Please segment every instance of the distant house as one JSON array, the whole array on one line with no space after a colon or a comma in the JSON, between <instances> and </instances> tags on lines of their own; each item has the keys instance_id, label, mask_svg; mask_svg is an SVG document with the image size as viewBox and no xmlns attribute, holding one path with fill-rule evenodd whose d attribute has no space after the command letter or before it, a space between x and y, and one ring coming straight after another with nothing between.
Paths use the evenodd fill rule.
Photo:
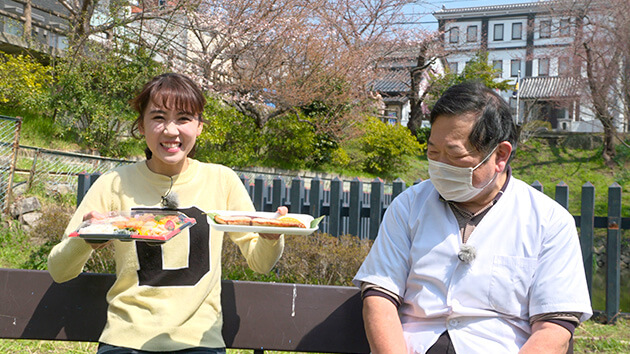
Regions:
<instances>
[{"instance_id":1,"label":"distant house","mask_svg":"<svg viewBox=\"0 0 630 354\"><path fill-rule=\"evenodd\" d=\"M579 84L580 76L570 72L569 57L562 52L571 46L578 20L550 13L548 0L527 3L472 7L449 9L443 8L433 14L438 21L439 28L443 35L442 40L444 48L451 53L447 59L449 68L455 72L462 72L468 61L480 50L487 51L490 64L500 72L499 78L511 80L513 84L519 83L517 91L501 92L502 96L511 103L517 122L522 123L533 120L543 120L549 122L553 130L578 132L583 131L594 132L602 130L599 121L595 119L591 109L580 102ZM624 131L621 118L619 120L618 130Z\"/></svg>"},{"instance_id":2,"label":"distant house","mask_svg":"<svg viewBox=\"0 0 630 354\"><path fill-rule=\"evenodd\" d=\"M407 127L411 111L411 103L410 99L414 93L411 86L411 70L417 66L417 52L413 48L408 50L398 51L389 55L378 65L380 74L376 80L371 84L371 90L379 95L379 99L382 99L383 110L381 119L385 122L392 124L400 124ZM420 81L415 91L421 96L426 90L430 79L429 72L439 75L444 73L444 65L440 59L434 61L429 67L422 72ZM428 126L428 121L423 121L423 126ZM429 111L423 106L426 114Z\"/></svg>"}]
</instances>

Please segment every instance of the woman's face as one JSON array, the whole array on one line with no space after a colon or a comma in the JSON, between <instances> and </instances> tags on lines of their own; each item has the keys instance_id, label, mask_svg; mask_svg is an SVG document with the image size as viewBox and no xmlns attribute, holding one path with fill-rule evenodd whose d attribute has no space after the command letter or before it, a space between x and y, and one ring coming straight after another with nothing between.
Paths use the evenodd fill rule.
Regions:
<instances>
[{"instance_id":1,"label":"woman's face","mask_svg":"<svg viewBox=\"0 0 630 354\"><path fill-rule=\"evenodd\" d=\"M152 100L146 107L143 118L138 126L139 131L145 138L148 147L152 153L152 158L146 163L150 170L156 173L171 176L181 173L188 167L187 155L192 149L195 143L197 137L201 134L203 125L201 121L192 113L173 110L158 105Z\"/></svg>"}]
</instances>

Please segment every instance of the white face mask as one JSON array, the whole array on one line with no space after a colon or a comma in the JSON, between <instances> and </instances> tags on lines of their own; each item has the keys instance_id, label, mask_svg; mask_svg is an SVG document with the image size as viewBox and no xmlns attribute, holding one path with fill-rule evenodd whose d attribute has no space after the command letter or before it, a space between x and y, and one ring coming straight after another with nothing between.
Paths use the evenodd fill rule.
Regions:
<instances>
[{"instance_id":1,"label":"white face mask","mask_svg":"<svg viewBox=\"0 0 630 354\"><path fill-rule=\"evenodd\" d=\"M497 173L482 187L478 188L474 186L472 181L473 177L473 171L483 164L494 152L498 146L496 146L476 167L458 167L429 159L429 164L428 169L431 181L438 192L446 201L465 202L470 200L476 196L496 178Z\"/></svg>"}]
</instances>

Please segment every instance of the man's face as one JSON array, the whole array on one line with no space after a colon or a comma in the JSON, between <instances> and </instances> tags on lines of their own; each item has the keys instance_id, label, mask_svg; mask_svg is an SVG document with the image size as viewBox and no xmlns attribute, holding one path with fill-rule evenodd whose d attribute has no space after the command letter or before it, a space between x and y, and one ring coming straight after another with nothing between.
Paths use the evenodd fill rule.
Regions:
<instances>
[{"instance_id":1,"label":"man's face","mask_svg":"<svg viewBox=\"0 0 630 354\"><path fill-rule=\"evenodd\" d=\"M431 126L431 133L428 142L427 157L432 160L458 167L475 167L487 156L475 149L470 143L468 138L471 132L477 116L475 113L467 113L459 116L438 116ZM473 185L476 187L481 187L487 184L494 176L497 170L494 160L491 156L486 162L473 171Z\"/></svg>"}]
</instances>

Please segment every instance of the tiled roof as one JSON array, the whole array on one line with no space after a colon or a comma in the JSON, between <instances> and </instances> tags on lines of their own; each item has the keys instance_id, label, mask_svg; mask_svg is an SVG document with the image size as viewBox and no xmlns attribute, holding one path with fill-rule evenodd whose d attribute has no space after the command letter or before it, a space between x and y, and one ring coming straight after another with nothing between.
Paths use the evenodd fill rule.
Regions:
<instances>
[{"instance_id":1,"label":"tiled roof","mask_svg":"<svg viewBox=\"0 0 630 354\"><path fill-rule=\"evenodd\" d=\"M406 96L399 95L395 96L384 96L383 98L383 102L388 103L396 103L403 104L409 101L409 98Z\"/></svg>"},{"instance_id":2,"label":"tiled roof","mask_svg":"<svg viewBox=\"0 0 630 354\"><path fill-rule=\"evenodd\" d=\"M545 0L523 3L499 5L481 6L473 7L455 8L451 9L443 8L433 13L436 18L448 18L454 15L460 15L474 13L501 12L521 12L525 13L530 12L536 12L544 10L548 10L548 6L553 0L549 1Z\"/></svg>"},{"instance_id":3,"label":"tiled roof","mask_svg":"<svg viewBox=\"0 0 630 354\"><path fill-rule=\"evenodd\" d=\"M410 79L411 81L409 70L408 68L397 68L393 69L383 70L383 74L377 79L372 83L372 90L378 92L408 92L410 89Z\"/></svg>"},{"instance_id":4,"label":"tiled roof","mask_svg":"<svg viewBox=\"0 0 630 354\"><path fill-rule=\"evenodd\" d=\"M557 98L565 98L579 96L579 83L577 79L569 77L556 77L529 77L521 79L518 96L522 99L534 99Z\"/></svg>"}]
</instances>

